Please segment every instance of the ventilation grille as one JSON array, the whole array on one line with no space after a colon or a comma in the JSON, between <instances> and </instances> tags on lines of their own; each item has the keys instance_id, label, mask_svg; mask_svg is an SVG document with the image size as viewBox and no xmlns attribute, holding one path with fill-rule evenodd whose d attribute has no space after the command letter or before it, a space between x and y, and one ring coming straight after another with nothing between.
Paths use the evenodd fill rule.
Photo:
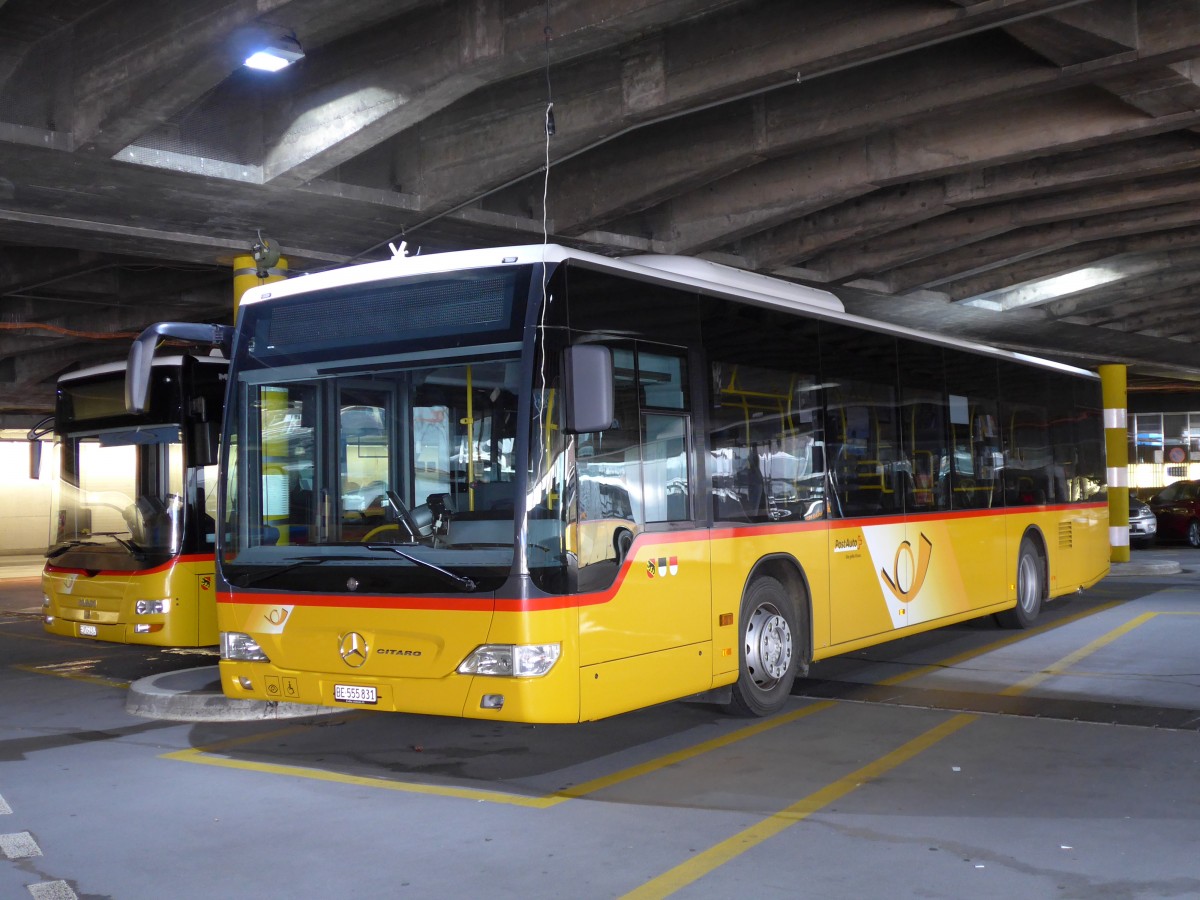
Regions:
<instances>
[{"instance_id":1,"label":"ventilation grille","mask_svg":"<svg viewBox=\"0 0 1200 900\"><path fill-rule=\"evenodd\" d=\"M1059 523L1058 536L1058 542L1060 549L1071 549L1073 546L1073 523L1069 521Z\"/></svg>"}]
</instances>

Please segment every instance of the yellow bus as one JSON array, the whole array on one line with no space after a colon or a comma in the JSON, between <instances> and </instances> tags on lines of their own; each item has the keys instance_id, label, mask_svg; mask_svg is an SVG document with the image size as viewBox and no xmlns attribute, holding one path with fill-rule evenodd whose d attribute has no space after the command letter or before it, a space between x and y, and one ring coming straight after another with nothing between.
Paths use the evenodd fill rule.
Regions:
<instances>
[{"instance_id":1,"label":"yellow bus","mask_svg":"<svg viewBox=\"0 0 1200 900\"><path fill-rule=\"evenodd\" d=\"M217 644L215 562L216 465L227 361L213 357L172 356L156 358L148 375L148 410L136 416L125 412L126 366L122 362L86 369L59 377L54 422L59 477L54 489L50 541L42 578L44 630L52 634L96 640L163 646L209 646Z\"/></svg>"},{"instance_id":2,"label":"yellow bus","mask_svg":"<svg viewBox=\"0 0 1200 900\"><path fill-rule=\"evenodd\" d=\"M813 660L984 615L1028 627L1045 601L1093 584L1107 573L1109 552L1100 381L1086 371L854 317L831 293L694 259L663 257L612 258L541 245L396 258L258 288L244 296L236 329L212 338L231 347L218 556L221 683L230 697L527 722L580 722L682 698L713 698L739 715L776 712ZM164 323L138 341L142 365L160 337L182 335L189 326Z\"/></svg>"}]
</instances>

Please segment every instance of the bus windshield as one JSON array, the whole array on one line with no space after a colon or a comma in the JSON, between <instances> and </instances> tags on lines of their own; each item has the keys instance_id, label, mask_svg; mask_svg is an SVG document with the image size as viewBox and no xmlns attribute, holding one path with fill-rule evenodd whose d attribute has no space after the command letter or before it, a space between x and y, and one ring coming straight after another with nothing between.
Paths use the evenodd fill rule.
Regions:
<instances>
[{"instance_id":1,"label":"bus windshield","mask_svg":"<svg viewBox=\"0 0 1200 900\"><path fill-rule=\"evenodd\" d=\"M484 355L479 358L337 364L331 374L294 374L294 370L266 368L243 371L238 378L238 412L231 447L226 519L231 525L223 559L224 573L233 585L302 590L417 592L467 591L496 588L514 564L517 410L520 367L516 355Z\"/></svg>"},{"instance_id":2,"label":"bus windshield","mask_svg":"<svg viewBox=\"0 0 1200 900\"><path fill-rule=\"evenodd\" d=\"M70 566L74 558L84 568L125 568L128 561L144 567L151 557L167 557L179 554L183 532L183 467L178 425L158 428L87 436L70 436L62 439L58 452L73 464L64 468L56 487L48 555L57 565ZM103 564L84 561L81 557L103 555ZM151 471L156 477L144 477Z\"/></svg>"}]
</instances>

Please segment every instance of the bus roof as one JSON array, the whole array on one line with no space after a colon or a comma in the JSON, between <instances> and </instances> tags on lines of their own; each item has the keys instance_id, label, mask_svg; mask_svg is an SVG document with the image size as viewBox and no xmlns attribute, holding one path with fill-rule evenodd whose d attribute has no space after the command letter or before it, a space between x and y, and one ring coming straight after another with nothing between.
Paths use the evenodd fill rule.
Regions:
<instances>
[{"instance_id":1,"label":"bus roof","mask_svg":"<svg viewBox=\"0 0 1200 900\"><path fill-rule=\"evenodd\" d=\"M704 294L743 303L806 314L957 349L961 349L1084 376L1098 377L1094 372L1050 360L993 347L957 337L927 332L847 313L840 298L828 291L694 257L649 254L614 258L553 244L535 244L407 256L398 251L391 259L326 270L252 288L240 299L241 306L323 290L413 276L511 265L556 264L568 261L587 268L622 274L638 280L693 289Z\"/></svg>"}]
</instances>

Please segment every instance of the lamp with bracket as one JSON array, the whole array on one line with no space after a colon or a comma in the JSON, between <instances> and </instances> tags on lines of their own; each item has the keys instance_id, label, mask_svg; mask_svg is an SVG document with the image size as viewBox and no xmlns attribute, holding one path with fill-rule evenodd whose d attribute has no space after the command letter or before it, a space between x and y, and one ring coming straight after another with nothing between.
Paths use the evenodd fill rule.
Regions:
<instances>
[{"instance_id":1,"label":"lamp with bracket","mask_svg":"<svg viewBox=\"0 0 1200 900\"><path fill-rule=\"evenodd\" d=\"M269 40L257 46L244 62L245 67L272 72L278 71L303 58L305 54L295 33L291 32Z\"/></svg>"}]
</instances>

